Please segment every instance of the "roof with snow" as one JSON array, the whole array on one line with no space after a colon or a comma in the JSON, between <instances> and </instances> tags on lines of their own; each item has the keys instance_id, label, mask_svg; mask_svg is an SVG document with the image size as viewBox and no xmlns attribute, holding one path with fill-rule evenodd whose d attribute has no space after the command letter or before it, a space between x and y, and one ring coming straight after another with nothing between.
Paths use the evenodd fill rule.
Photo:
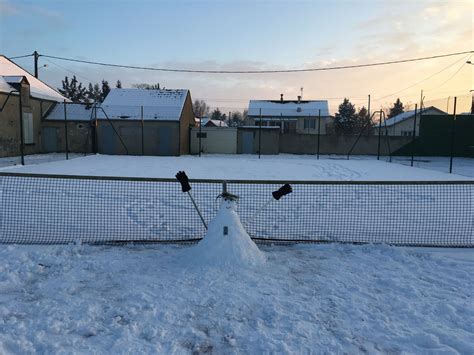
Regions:
<instances>
[{"instance_id":1,"label":"roof with snow","mask_svg":"<svg viewBox=\"0 0 474 355\"><path fill-rule=\"evenodd\" d=\"M248 112L248 116L253 117L258 117L261 109L262 116L287 117L317 116L321 109L321 116L329 116L328 104L328 100L303 100L299 101L283 100L250 100Z\"/></svg>"},{"instance_id":2,"label":"roof with snow","mask_svg":"<svg viewBox=\"0 0 474 355\"><path fill-rule=\"evenodd\" d=\"M202 122L202 126L209 126L224 127L228 127L228 126L224 121L220 120L214 120L207 118L203 118L201 124Z\"/></svg>"},{"instance_id":3,"label":"roof with snow","mask_svg":"<svg viewBox=\"0 0 474 355\"><path fill-rule=\"evenodd\" d=\"M67 103L66 106L66 119L69 120L83 121L87 121L91 120L91 115L93 111L92 109L92 105L77 104ZM64 120L65 113L64 110L64 104L56 104L52 110L48 114L46 118L49 120Z\"/></svg>"},{"instance_id":4,"label":"roof with snow","mask_svg":"<svg viewBox=\"0 0 474 355\"><path fill-rule=\"evenodd\" d=\"M35 77L19 66L4 56L0 54L0 77L4 77L0 81L0 92L7 93L14 89L6 82L20 82L22 77L26 77L30 85L30 95L35 98L53 101L62 102L65 100L70 101L54 89Z\"/></svg>"},{"instance_id":5,"label":"roof with snow","mask_svg":"<svg viewBox=\"0 0 474 355\"><path fill-rule=\"evenodd\" d=\"M411 118L415 115L415 110L410 110L390 118L385 121L384 120L384 125L389 126L390 126L394 125ZM435 114L447 114L447 113L433 106L429 106L431 107L427 107L422 110L422 114L427 112L429 111L433 111L437 113ZM419 110L418 113L420 112Z\"/></svg>"},{"instance_id":6,"label":"roof with snow","mask_svg":"<svg viewBox=\"0 0 474 355\"><path fill-rule=\"evenodd\" d=\"M173 90L166 89L162 90L132 89L112 89L105 99L101 106L109 118L118 119L142 119L141 111L143 106L143 118L149 120L179 120L183 110L188 91L183 89ZM99 118L105 118L104 113L100 109L97 114Z\"/></svg>"}]
</instances>

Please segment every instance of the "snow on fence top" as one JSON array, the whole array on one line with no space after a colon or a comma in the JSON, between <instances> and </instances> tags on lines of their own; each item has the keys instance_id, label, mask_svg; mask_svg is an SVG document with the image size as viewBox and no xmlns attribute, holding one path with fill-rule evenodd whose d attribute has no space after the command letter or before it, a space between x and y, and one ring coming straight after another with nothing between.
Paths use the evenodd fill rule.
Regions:
<instances>
[{"instance_id":1,"label":"snow on fence top","mask_svg":"<svg viewBox=\"0 0 474 355\"><path fill-rule=\"evenodd\" d=\"M383 124L383 125L390 126L394 125L413 117L415 114L415 110L411 110L402 113L386 120ZM422 110L422 114L428 113L431 114L435 113L436 114L448 114L445 112L440 110L433 106L432 106L425 108ZM417 115L418 115L420 111L418 109Z\"/></svg>"},{"instance_id":2,"label":"snow on fence top","mask_svg":"<svg viewBox=\"0 0 474 355\"><path fill-rule=\"evenodd\" d=\"M149 120L179 120L184 106L188 91L183 89L173 90L166 89L162 90L132 89L112 89L103 102L102 107L110 119L141 119L141 108L143 105L143 118ZM97 111L98 118L106 118L101 109Z\"/></svg>"},{"instance_id":3,"label":"snow on fence top","mask_svg":"<svg viewBox=\"0 0 474 355\"><path fill-rule=\"evenodd\" d=\"M30 95L35 98L59 102L70 101L52 88L40 80L36 78L25 70L4 56L0 55L0 77L4 77L0 81L0 92L7 93L15 89L9 85L5 79L7 76L9 82L17 82L16 77L20 78L24 76L26 77L30 85Z\"/></svg>"},{"instance_id":4,"label":"snow on fence top","mask_svg":"<svg viewBox=\"0 0 474 355\"><path fill-rule=\"evenodd\" d=\"M287 117L299 117L310 116L314 117L319 115L319 110L321 110L321 116L329 116L328 104L327 100L303 100L297 101L285 100L283 101L279 100L250 100L248 112L248 116L257 117L260 115L260 108L262 116Z\"/></svg>"}]
</instances>

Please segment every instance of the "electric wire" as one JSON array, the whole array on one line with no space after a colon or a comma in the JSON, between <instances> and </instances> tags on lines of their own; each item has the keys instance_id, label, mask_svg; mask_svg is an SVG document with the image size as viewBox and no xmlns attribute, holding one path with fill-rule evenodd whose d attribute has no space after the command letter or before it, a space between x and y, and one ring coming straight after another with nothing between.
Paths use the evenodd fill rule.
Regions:
<instances>
[{"instance_id":1,"label":"electric wire","mask_svg":"<svg viewBox=\"0 0 474 355\"><path fill-rule=\"evenodd\" d=\"M145 67L139 66L125 65L83 60L42 54L39 56L60 60L79 63L121 68L168 72L190 73L209 74L264 74L287 73L309 72L324 71L360 68L396 64L419 61L442 58L474 53L474 50L461 52L423 57L372 63L341 66L297 69L271 70L245 70L241 71L235 70L196 70L192 69L170 68Z\"/></svg>"}]
</instances>

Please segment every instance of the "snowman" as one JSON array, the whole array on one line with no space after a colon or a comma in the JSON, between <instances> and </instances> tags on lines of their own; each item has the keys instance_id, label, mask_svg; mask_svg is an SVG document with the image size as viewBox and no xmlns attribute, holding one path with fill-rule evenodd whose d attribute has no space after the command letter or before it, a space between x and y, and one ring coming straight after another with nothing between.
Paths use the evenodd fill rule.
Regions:
<instances>
[{"instance_id":1,"label":"snowman","mask_svg":"<svg viewBox=\"0 0 474 355\"><path fill-rule=\"evenodd\" d=\"M176 176L182 187L182 191L188 193L207 230L206 234L202 240L193 248L191 257L198 259L200 263L232 267L249 267L261 265L266 262L266 257L250 237L244 227L237 212L239 197L226 191L225 183L224 185L224 192L218 196L220 199L220 207L216 215L207 226L190 192L191 188L185 172L179 172ZM282 196L291 192L291 188L288 184L272 193L272 199L278 200ZM256 213L258 213L270 202L268 202Z\"/></svg>"}]
</instances>

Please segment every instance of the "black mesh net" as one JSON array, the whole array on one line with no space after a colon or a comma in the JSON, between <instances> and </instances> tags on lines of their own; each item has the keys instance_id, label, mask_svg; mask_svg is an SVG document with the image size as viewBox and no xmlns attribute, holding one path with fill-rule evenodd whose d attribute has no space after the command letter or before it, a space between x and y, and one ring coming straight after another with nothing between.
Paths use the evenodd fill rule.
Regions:
<instances>
[{"instance_id":1,"label":"black mesh net","mask_svg":"<svg viewBox=\"0 0 474 355\"><path fill-rule=\"evenodd\" d=\"M291 182L294 192L275 201L271 193L288 181L227 181L227 191L239 196L239 214L249 234L257 240L283 242L320 242L385 243L401 245L436 246L474 246L474 181L428 182ZM78 242L87 243L144 242L181 242L198 240L204 236L205 229L187 193L182 193L180 184L172 179L127 178L35 175L0 173L0 243L49 244ZM191 193L208 224L218 210L219 200L215 198L222 192L222 181L191 180Z\"/></svg>"}]
</instances>

